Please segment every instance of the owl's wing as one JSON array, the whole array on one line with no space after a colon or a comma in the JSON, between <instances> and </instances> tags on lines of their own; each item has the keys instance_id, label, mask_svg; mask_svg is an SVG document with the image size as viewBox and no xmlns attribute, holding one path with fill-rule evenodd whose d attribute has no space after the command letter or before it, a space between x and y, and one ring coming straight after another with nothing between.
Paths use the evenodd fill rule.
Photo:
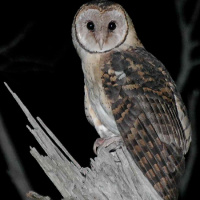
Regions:
<instances>
[{"instance_id":1,"label":"owl's wing","mask_svg":"<svg viewBox=\"0 0 200 200\"><path fill-rule=\"evenodd\" d=\"M106 95L111 101L113 114L119 130L130 153L137 164L161 196L165 199L177 199L177 185L180 177L184 170L185 161L184 160L184 155L188 150L191 139L191 129L187 114L186 109L176 88L175 84L169 74L166 70L162 63L149 53L143 48L130 49L122 52L114 52L109 54L106 62L102 68L103 73L102 80Z\"/></svg>"}]
</instances>

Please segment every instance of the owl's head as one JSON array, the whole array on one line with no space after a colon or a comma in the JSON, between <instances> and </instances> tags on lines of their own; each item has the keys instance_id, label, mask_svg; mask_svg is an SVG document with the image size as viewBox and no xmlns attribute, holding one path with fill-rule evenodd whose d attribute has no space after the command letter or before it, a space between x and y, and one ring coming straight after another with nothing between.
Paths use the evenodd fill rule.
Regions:
<instances>
[{"instance_id":1,"label":"owl's head","mask_svg":"<svg viewBox=\"0 0 200 200\"><path fill-rule=\"evenodd\" d=\"M139 41L136 34L131 20L125 10L118 4L112 2L106 1L94 1L90 3L83 5L79 10L75 16L72 28L72 32L74 44L77 49L82 48L88 52L93 53L100 53L107 52L124 44L128 37L132 39L131 43Z\"/></svg>"}]
</instances>

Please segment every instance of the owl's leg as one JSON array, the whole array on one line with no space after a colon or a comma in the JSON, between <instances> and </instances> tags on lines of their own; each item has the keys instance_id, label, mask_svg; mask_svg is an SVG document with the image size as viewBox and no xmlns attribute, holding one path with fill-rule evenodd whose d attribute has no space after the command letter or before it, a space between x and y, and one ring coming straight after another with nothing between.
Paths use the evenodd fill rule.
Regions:
<instances>
[{"instance_id":1,"label":"owl's leg","mask_svg":"<svg viewBox=\"0 0 200 200\"><path fill-rule=\"evenodd\" d=\"M105 127L101 122L97 116L91 105L88 95L88 90L86 86L85 87L85 113L87 118L91 125L93 125L100 136L102 138L107 137L111 137L116 135L114 134Z\"/></svg>"},{"instance_id":2,"label":"owl's leg","mask_svg":"<svg viewBox=\"0 0 200 200\"><path fill-rule=\"evenodd\" d=\"M90 104L88 94L87 87L86 86L84 87L85 95L84 100L85 114L88 121L92 126L95 126L93 120L92 116L91 115L91 109L92 109Z\"/></svg>"},{"instance_id":3,"label":"owl's leg","mask_svg":"<svg viewBox=\"0 0 200 200\"><path fill-rule=\"evenodd\" d=\"M122 137L120 136L113 136L115 137L104 138L100 138L96 139L96 140L93 146L93 150L96 155L98 154L101 149L102 148L106 148L110 151L112 151L118 149L123 143Z\"/></svg>"},{"instance_id":4,"label":"owl's leg","mask_svg":"<svg viewBox=\"0 0 200 200\"><path fill-rule=\"evenodd\" d=\"M95 144L94 142L93 148L95 155L96 153L97 155L101 148L105 147L109 149L109 151L114 150L118 148L122 142L122 138L121 136L117 136L105 127L98 118L91 106L88 96L88 91L86 85L85 87L85 110L86 116L89 122L93 125L100 136L101 138L96 139ZM97 150L98 148L98 152Z\"/></svg>"}]
</instances>

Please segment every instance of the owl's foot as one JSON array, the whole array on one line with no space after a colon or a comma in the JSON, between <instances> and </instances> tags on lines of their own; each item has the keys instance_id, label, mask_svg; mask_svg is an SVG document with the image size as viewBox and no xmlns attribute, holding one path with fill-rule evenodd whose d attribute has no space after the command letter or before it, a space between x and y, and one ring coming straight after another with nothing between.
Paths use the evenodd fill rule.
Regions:
<instances>
[{"instance_id":1,"label":"owl's foot","mask_svg":"<svg viewBox=\"0 0 200 200\"><path fill-rule=\"evenodd\" d=\"M95 144L94 142L93 149L94 153L97 155L102 147L104 148L108 148L109 150L110 151L118 149L123 143L122 137L120 136L113 136L115 137L104 138L100 138L96 139Z\"/></svg>"}]
</instances>

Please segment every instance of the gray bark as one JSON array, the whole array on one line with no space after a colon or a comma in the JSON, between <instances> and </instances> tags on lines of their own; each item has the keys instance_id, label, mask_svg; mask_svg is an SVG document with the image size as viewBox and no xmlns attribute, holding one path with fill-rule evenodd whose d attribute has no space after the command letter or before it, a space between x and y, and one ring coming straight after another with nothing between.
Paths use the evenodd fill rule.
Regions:
<instances>
[{"instance_id":1,"label":"gray bark","mask_svg":"<svg viewBox=\"0 0 200 200\"><path fill-rule=\"evenodd\" d=\"M37 149L31 147L31 154L37 161L46 174L54 184L65 200L95 200L160 200L162 199L134 162L126 147L122 145L114 152L110 153L108 148L101 148L97 157L91 160L91 168L81 168L81 167L58 140L55 136L45 125L40 118L34 119L28 110L23 104L16 94L12 92L10 88L6 85L9 90L24 112L33 128L27 126L29 130L47 154L46 156L40 155ZM32 192L26 196L36 199L49 199L49 197L44 197Z\"/></svg>"}]
</instances>

